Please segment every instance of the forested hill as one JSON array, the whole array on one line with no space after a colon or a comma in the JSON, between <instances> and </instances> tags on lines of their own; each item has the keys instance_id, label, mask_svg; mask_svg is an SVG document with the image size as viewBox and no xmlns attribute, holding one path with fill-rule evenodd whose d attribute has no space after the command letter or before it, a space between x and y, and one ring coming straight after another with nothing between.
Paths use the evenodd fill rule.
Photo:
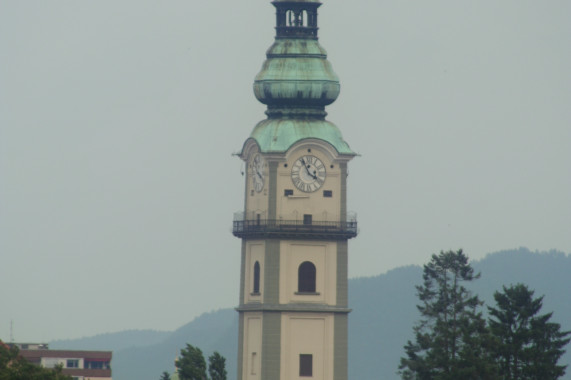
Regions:
<instances>
[{"instance_id":1,"label":"forested hill","mask_svg":"<svg viewBox=\"0 0 571 380\"><path fill-rule=\"evenodd\" d=\"M349 280L350 306L353 310L349 318L349 379L376 379L395 380L399 378L396 372L406 339L412 338L412 326L418 320L417 303L414 286L422 283L422 269L419 265L398 268L374 277L358 278ZM163 336L161 332L130 332L122 338L116 339L121 333L100 335L98 339L89 338L51 343L52 348L114 349L113 365L113 377L118 380L157 380L163 371L173 372L175 356L187 342L202 348L207 356L215 349L227 358L229 380L234 380L236 368L238 321L237 314L233 309L225 309L203 315L175 331ZM472 263L477 272L481 272L482 277L473 284L473 289L488 305L493 305L493 293L504 285L524 283L536 291L535 296L545 295L543 313L554 311L553 321L562 323L562 330L571 330L571 256L560 252L533 252L522 249L498 252ZM562 358L561 364L571 364L571 347L567 347L569 352ZM571 368L569 368L564 380L571 380ZM138 333L147 337L142 339L134 338ZM100 339L109 339L107 344Z\"/></svg>"}]
</instances>

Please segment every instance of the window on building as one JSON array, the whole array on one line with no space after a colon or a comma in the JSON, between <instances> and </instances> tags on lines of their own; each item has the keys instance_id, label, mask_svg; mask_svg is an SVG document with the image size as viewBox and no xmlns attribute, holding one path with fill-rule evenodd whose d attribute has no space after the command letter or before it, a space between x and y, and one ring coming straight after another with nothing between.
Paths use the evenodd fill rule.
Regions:
<instances>
[{"instance_id":1,"label":"window on building","mask_svg":"<svg viewBox=\"0 0 571 380\"><path fill-rule=\"evenodd\" d=\"M314 264L308 261L304 261L299 267L298 272L298 292L311 293L316 293L316 268Z\"/></svg>"},{"instance_id":2,"label":"window on building","mask_svg":"<svg viewBox=\"0 0 571 380\"><path fill-rule=\"evenodd\" d=\"M284 192L284 196L292 196L293 194L293 189L285 189Z\"/></svg>"},{"instance_id":3,"label":"window on building","mask_svg":"<svg viewBox=\"0 0 571 380\"><path fill-rule=\"evenodd\" d=\"M256 375L256 358L257 354L256 352L252 352L251 363L251 375Z\"/></svg>"},{"instance_id":4,"label":"window on building","mask_svg":"<svg viewBox=\"0 0 571 380\"><path fill-rule=\"evenodd\" d=\"M260 265L258 261L256 261L254 265L253 287L253 293L255 294L259 294L260 292Z\"/></svg>"},{"instance_id":5,"label":"window on building","mask_svg":"<svg viewBox=\"0 0 571 380\"><path fill-rule=\"evenodd\" d=\"M311 225L312 223L312 215L310 214L304 214L303 219L303 224L306 225Z\"/></svg>"},{"instance_id":6,"label":"window on building","mask_svg":"<svg viewBox=\"0 0 571 380\"><path fill-rule=\"evenodd\" d=\"M323 192L323 196L326 197L332 197L332 190L324 190Z\"/></svg>"},{"instance_id":7,"label":"window on building","mask_svg":"<svg viewBox=\"0 0 571 380\"><path fill-rule=\"evenodd\" d=\"M79 368L79 360L77 359L68 359L66 364L66 368Z\"/></svg>"},{"instance_id":8,"label":"window on building","mask_svg":"<svg viewBox=\"0 0 571 380\"><path fill-rule=\"evenodd\" d=\"M302 377L312 377L313 375L313 361L312 354L300 354L299 359L299 376Z\"/></svg>"},{"instance_id":9,"label":"window on building","mask_svg":"<svg viewBox=\"0 0 571 380\"><path fill-rule=\"evenodd\" d=\"M102 361L98 360L90 359L92 360L86 360L85 364L85 368L90 369L109 369L109 362Z\"/></svg>"}]
</instances>

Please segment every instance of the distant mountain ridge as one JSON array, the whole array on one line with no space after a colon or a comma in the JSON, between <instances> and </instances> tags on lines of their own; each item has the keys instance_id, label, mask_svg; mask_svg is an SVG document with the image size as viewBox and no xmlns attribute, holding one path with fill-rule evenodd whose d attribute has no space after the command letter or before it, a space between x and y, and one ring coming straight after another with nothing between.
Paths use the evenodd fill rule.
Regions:
<instances>
[{"instance_id":1,"label":"distant mountain ridge","mask_svg":"<svg viewBox=\"0 0 571 380\"><path fill-rule=\"evenodd\" d=\"M91 350L104 350L118 351L133 347L154 345L160 343L170 336L173 332L167 331L143 330L127 330L122 332L99 334L91 337L66 340L57 340L50 342L49 347L52 349L62 349L79 350L87 348Z\"/></svg>"},{"instance_id":2,"label":"distant mountain ridge","mask_svg":"<svg viewBox=\"0 0 571 380\"><path fill-rule=\"evenodd\" d=\"M394 269L379 276L349 279L350 306L353 310L349 319L349 378L395 380L400 379L396 373L406 340L412 338L412 326L419 319L415 285L422 283L422 266L408 266ZM49 342L52 348L113 350L113 378L119 380L157 380L163 371L173 372L175 359L181 349L188 343L198 346L208 355L215 350L227 358L228 380L235 380L237 351L238 315L233 309L224 309L201 315L189 323L172 332L144 331L126 331L73 340ZM535 296L545 295L542 313L554 312L553 320L562 324L562 330L571 330L571 256L558 251L532 252L524 248L490 254L481 260L472 262L473 267L482 274L482 278L472 284L473 290L489 305L493 305L493 293L504 286L521 282L535 290ZM571 364L571 346L569 346L561 364ZM571 368L568 368L564 380L571 380Z\"/></svg>"}]
</instances>

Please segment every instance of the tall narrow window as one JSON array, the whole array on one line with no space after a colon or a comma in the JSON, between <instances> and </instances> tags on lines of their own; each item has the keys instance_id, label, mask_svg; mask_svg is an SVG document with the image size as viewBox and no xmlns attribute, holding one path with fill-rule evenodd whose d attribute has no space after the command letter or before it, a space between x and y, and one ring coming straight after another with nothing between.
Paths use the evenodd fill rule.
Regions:
<instances>
[{"instance_id":1,"label":"tall narrow window","mask_svg":"<svg viewBox=\"0 0 571 380\"><path fill-rule=\"evenodd\" d=\"M252 352L251 363L251 375L256 375L256 358L257 354L256 352Z\"/></svg>"},{"instance_id":2,"label":"tall narrow window","mask_svg":"<svg viewBox=\"0 0 571 380\"><path fill-rule=\"evenodd\" d=\"M308 16L308 12L305 10L304 9L301 13L301 21L300 19L301 25L299 26L307 27L308 25L308 20L309 22Z\"/></svg>"},{"instance_id":3,"label":"tall narrow window","mask_svg":"<svg viewBox=\"0 0 571 380\"><path fill-rule=\"evenodd\" d=\"M316 293L316 268L314 264L308 261L302 263L299 267L298 272L298 292L311 293Z\"/></svg>"},{"instance_id":4,"label":"tall narrow window","mask_svg":"<svg viewBox=\"0 0 571 380\"><path fill-rule=\"evenodd\" d=\"M300 354L299 359L299 376L302 377L312 377L313 375L312 354Z\"/></svg>"},{"instance_id":5,"label":"tall narrow window","mask_svg":"<svg viewBox=\"0 0 571 380\"><path fill-rule=\"evenodd\" d=\"M312 215L310 214L304 214L303 219L303 224L306 225L311 225L312 223Z\"/></svg>"},{"instance_id":6,"label":"tall narrow window","mask_svg":"<svg viewBox=\"0 0 571 380\"><path fill-rule=\"evenodd\" d=\"M260 265L258 261L256 261L254 265L254 272L253 293L255 294L259 294L260 292Z\"/></svg>"},{"instance_id":7,"label":"tall narrow window","mask_svg":"<svg viewBox=\"0 0 571 380\"><path fill-rule=\"evenodd\" d=\"M288 10L286 13L286 26L294 26L295 20L295 14L292 10Z\"/></svg>"}]
</instances>

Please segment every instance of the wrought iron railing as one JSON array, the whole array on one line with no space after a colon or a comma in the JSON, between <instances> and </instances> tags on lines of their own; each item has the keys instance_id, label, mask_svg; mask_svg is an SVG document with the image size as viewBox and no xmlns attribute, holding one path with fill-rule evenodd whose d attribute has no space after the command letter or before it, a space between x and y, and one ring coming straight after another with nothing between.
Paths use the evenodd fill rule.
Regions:
<instances>
[{"instance_id":1,"label":"wrought iron railing","mask_svg":"<svg viewBox=\"0 0 571 380\"><path fill-rule=\"evenodd\" d=\"M341 239L347 239L355 237L358 232L357 225L357 221L353 219L348 221L314 221L271 219L255 219L253 220L234 220L233 225L233 234L238 237L245 238L268 237L297 238L318 238Z\"/></svg>"},{"instance_id":2,"label":"wrought iron railing","mask_svg":"<svg viewBox=\"0 0 571 380\"><path fill-rule=\"evenodd\" d=\"M297 37L316 38L318 33L318 27L298 26L277 26L276 29L277 33L276 33L278 37Z\"/></svg>"}]
</instances>

